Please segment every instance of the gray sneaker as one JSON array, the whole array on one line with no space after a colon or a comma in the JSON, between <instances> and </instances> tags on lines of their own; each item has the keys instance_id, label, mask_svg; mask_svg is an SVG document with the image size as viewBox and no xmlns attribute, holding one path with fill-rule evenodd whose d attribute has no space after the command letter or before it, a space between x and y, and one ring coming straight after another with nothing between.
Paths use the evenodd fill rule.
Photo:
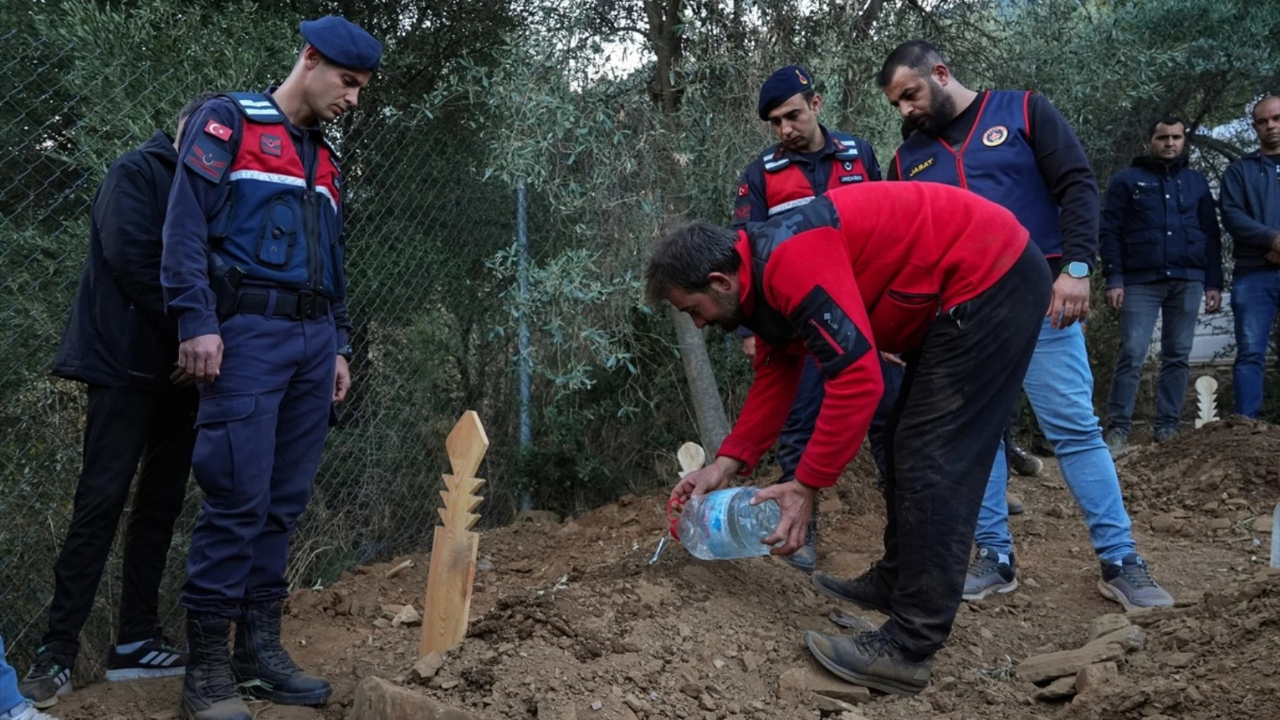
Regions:
<instances>
[{"instance_id":1,"label":"gray sneaker","mask_svg":"<svg viewBox=\"0 0 1280 720\"><path fill-rule=\"evenodd\" d=\"M72 660L59 656L52 650L42 647L37 650L36 659L24 679L19 682L19 691L35 708L46 709L56 704L59 697L71 691Z\"/></svg>"},{"instance_id":2,"label":"gray sneaker","mask_svg":"<svg viewBox=\"0 0 1280 720\"><path fill-rule=\"evenodd\" d=\"M905 657L904 650L877 630L853 636L832 636L812 631L805 632L805 642L813 656L828 670L847 682L902 696L914 696L929 686L931 675L931 662L928 658L915 662Z\"/></svg>"},{"instance_id":3,"label":"gray sneaker","mask_svg":"<svg viewBox=\"0 0 1280 720\"><path fill-rule=\"evenodd\" d=\"M1109 428L1103 433L1103 438L1113 458L1118 458L1128 453L1130 449L1127 432L1118 428Z\"/></svg>"},{"instance_id":4,"label":"gray sneaker","mask_svg":"<svg viewBox=\"0 0 1280 720\"><path fill-rule=\"evenodd\" d=\"M1156 428L1153 433L1153 438L1155 443L1163 443L1175 437L1178 433L1178 428L1174 427L1164 427L1160 428Z\"/></svg>"},{"instance_id":5,"label":"gray sneaker","mask_svg":"<svg viewBox=\"0 0 1280 720\"><path fill-rule=\"evenodd\" d=\"M1175 604L1172 596L1155 582L1151 576L1146 562L1137 553L1130 553L1123 558L1121 564L1102 563L1102 577L1098 584L1098 588L1103 596L1123 605L1127 611L1159 607L1171 607Z\"/></svg>"},{"instance_id":6,"label":"gray sneaker","mask_svg":"<svg viewBox=\"0 0 1280 720\"><path fill-rule=\"evenodd\" d=\"M1016 577L1016 561L1011 553L1007 564L1000 562L998 552L989 548L980 548L967 570L962 600L971 601L980 601L993 593L1004 594L1012 592L1019 586Z\"/></svg>"}]
</instances>

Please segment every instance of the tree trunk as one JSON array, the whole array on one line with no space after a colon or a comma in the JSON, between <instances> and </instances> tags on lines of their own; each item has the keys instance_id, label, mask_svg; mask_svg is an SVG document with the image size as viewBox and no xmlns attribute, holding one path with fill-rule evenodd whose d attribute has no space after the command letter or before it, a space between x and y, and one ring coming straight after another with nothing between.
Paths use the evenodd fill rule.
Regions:
<instances>
[{"instance_id":1,"label":"tree trunk","mask_svg":"<svg viewBox=\"0 0 1280 720\"><path fill-rule=\"evenodd\" d=\"M729 424L702 333L685 314L671 307L671 312L696 418L701 443L709 456L713 457L729 431ZM683 88L673 81L682 55L682 39L680 35L682 0L644 0L650 43L655 55L655 74L650 87L653 99L668 120L668 132L678 132L674 118L679 111ZM660 160L666 176L666 195L664 227L675 226L673 221L688 215L688 199L682 171L671 150L666 150Z\"/></svg>"}]
</instances>

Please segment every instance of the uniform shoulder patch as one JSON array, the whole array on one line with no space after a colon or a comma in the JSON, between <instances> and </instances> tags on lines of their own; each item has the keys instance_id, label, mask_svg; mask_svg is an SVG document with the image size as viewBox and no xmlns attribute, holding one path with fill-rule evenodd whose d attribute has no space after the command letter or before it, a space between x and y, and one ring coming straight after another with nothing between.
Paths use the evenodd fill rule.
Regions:
<instances>
[{"instance_id":1,"label":"uniform shoulder patch","mask_svg":"<svg viewBox=\"0 0 1280 720\"><path fill-rule=\"evenodd\" d=\"M232 136L233 132L231 128L215 119L211 118L204 128L204 132L224 142L229 140Z\"/></svg>"},{"instance_id":2,"label":"uniform shoulder patch","mask_svg":"<svg viewBox=\"0 0 1280 720\"><path fill-rule=\"evenodd\" d=\"M830 379L872 350L871 343L822 286L815 286L804 299L789 319L795 331L818 362L825 376Z\"/></svg>"},{"instance_id":3,"label":"uniform shoulder patch","mask_svg":"<svg viewBox=\"0 0 1280 720\"><path fill-rule=\"evenodd\" d=\"M230 154L205 138L197 137L184 159L184 164L205 180L216 184L220 182L228 169L231 159Z\"/></svg>"}]
</instances>

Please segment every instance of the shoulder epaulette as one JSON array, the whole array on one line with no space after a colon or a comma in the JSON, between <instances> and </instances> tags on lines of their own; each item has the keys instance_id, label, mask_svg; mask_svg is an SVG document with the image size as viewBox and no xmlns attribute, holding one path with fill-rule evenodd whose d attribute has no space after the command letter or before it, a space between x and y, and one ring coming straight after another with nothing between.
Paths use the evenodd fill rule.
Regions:
<instances>
[{"instance_id":1,"label":"shoulder epaulette","mask_svg":"<svg viewBox=\"0 0 1280 720\"><path fill-rule=\"evenodd\" d=\"M277 110L275 105L264 95L260 93L227 93L227 97L231 98L244 116L251 121L261 123L279 123L284 121L284 116Z\"/></svg>"},{"instance_id":2,"label":"shoulder epaulette","mask_svg":"<svg viewBox=\"0 0 1280 720\"><path fill-rule=\"evenodd\" d=\"M791 164L791 159L785 156L781 145L775 145L767 150L761 157L764 171L770 173L779 171Z\"/></svg>"},{"instance_id":3,"label":"shoulder epaulette","mask_svg":"<svg viewBox=\"0 0 1280 720\"><path fill-rule=\"evenodd\" d=\"M856 138L850 135L839 132L832 132L831 135L835 150L834 157L839 160L854 160L860 156Z\"/></svg>"}]
</instances>

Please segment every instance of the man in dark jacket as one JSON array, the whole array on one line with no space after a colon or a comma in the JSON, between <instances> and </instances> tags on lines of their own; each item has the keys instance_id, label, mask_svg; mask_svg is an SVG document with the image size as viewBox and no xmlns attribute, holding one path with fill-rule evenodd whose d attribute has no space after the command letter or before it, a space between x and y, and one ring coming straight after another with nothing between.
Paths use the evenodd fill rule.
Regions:
<instances>
[{"instance_id":1,"label":"man in dark jacket","mask_svg":"<svg viewBox=\"0 0 1280 720\"><path fill-rule=\"evenodd\" d=\"M1227 169L1222 180L1221 203L1223 225L1234 241L1235 267L1231 299L1234 316L1237 350L1233 373L1235 413L1256 418L1262 403L1264 362L1280 298L1280 97L1268 96L1258 102L1251 113L1253 126L1260 142L1260 150L1233 162Z\"/></svg>"},{"instance_id":2,"label":"man in dark jacket","mask_svg":"<svg viewBox=\"0 0 1280 720\"><path fill-rule=\"evenodd\" d=\"M1218 311L1221 303L1222 276L1220 235L1214 199L1204 176L1187 165L1184 122L1170 116L1153 123L1149 135L1149 154L1136 158L1131 167L1117 174L1108 186L1101 215L1100 238L1108 304L1120 311L1120 344L1107 407L1108 426L1103 438L1114 455L1126 450L1138 383L1157 317L1162 318L1162 360L1158 384L1157 410L1152 424L1156 443L1177 435L1189 373L1188 363L1202 294L1207 314Z\"/></svg>"},{"instance_id":3,"label":"man in dark jacket","mask_svg":"<svg viewBox=\"0 0 1280 720\"><path fill-rule=\"evenodd\" d=\"M54 569L55 585L48 626L33 666L20 684L22 694L40 708L56 704L58 696L69 691L71 671L79 650L79 635L90 611L135 472L140 479L125 537L117 644L109 650L108 681L183 674L187 654L166 641L157 619L158 592L176 520L181 511L192 453L197 396L189 379L175 372L178 343L176 323L166 315L160 284L161 232L177 160L176 141L159 128L148 141L118 159L109 169L92 203L89 253L67 326L54 362L53 375L88 384L88 402L82 464L70 527ZM185 120L206 97L197 98L179 113L177 132L180 138Z\"/></svg>"}]
</instances>

